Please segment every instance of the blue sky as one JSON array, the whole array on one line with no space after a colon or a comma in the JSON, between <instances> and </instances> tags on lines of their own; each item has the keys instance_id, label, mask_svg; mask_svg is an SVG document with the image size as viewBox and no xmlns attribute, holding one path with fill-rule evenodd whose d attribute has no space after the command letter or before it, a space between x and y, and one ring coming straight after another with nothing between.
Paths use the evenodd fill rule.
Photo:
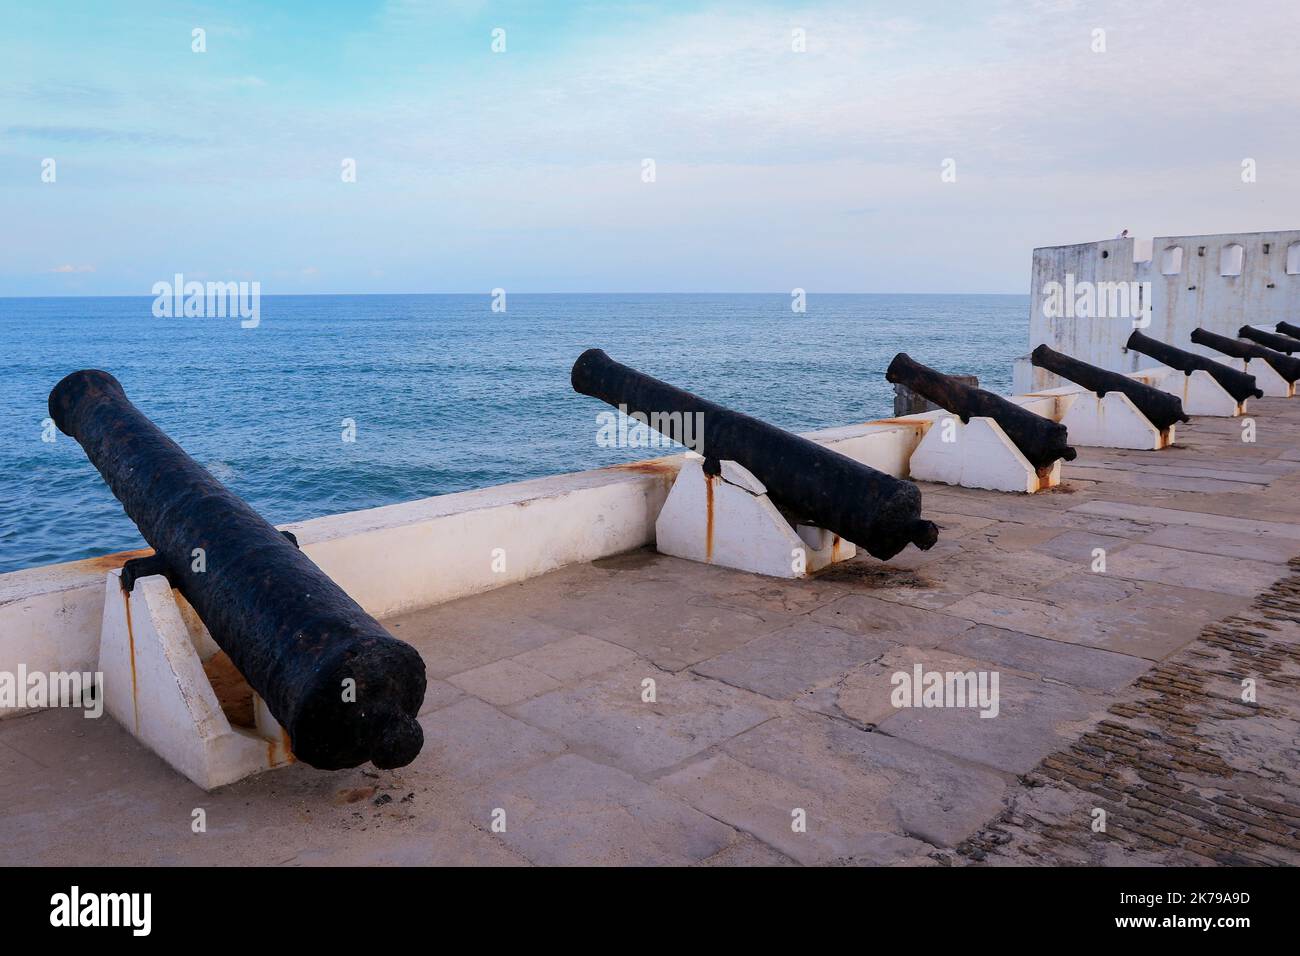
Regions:
<instances>
[{"instance_id":1,"label":"blue sky","mask_svg":"<svg viewBox=\"0 0 1300 956\"><path fill-rule=\"evenodd\" d=\"M45 2L7 6L0 42L0 295L140 294L178 271L197 279L259 279L265 292L708 291L1026 292L1031 248L1112 236L1125 226L1140 236L1300 227L1295 99L1300 89L1300 5L1286 0L1203 2L762 3L228 2ZM1244 158L1256 160L1257 182L1240 181ZM206 53L192 52L192 29L206 30ZM493 29L505 29L506 52L491 51ZM41 182L44 159L55 159L56 182ZM346 158L356 160L357 182L340 179ZM806 52L791 50L793 29L806 31ZM947 158L956 161L956 182L940 179ZM645 158L655 160L655 182L641 180ZM1105 29L1105 53L1092 51L1096 28Z\"/></svg>"}]
</instances>

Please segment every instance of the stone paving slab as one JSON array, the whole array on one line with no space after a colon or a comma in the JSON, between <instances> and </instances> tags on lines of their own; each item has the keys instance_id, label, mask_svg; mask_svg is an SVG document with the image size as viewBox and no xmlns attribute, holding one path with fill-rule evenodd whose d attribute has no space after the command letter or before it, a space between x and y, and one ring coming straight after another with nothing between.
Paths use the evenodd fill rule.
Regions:
<instances>
[{"instance_id":1,"label":"stone paving slab","mask_svg":"<svg viewBox=\"0 0 1300 956\"><path fill-rule=\"evenodd\" d=\"M574 631L550 625L513 610L499 609L494 602L481 602L469 607L458 607L459 601L394 621L392 629L395 636L408 641L407 633L416 632L422 635L438 635L438 639L418 641L418 646L430 677L443 678L515 655L551 642L574 636Z\"/></svg>"},{"instance_id":2,"label":"stone paving slab","mask_svg":"<svg viewBox=\"0 0 1300 956\"><path fill-rule=\"evenodd\" d=\"M584 601L573 601L541 613L549 623L560 623L573 630L582 630L605 641L619 645L663 669L677 671L745 643L780 626L785 620L771 620L757 614L720 606L701 606L685 602L682 589L665 584L659 597L649 591L635 597L601 592Z\"/></svg>"},{"instance_id":3,"label":"stone paving slab","mask_svg":"<svg viewBox=\"0 0 1300 956\"><path fill-rule=\"evenodd\" d=\"M1245 518L1219 514L1211 511L1201 511L1164 507L1155 507L1122 502L1097 501L1083 503L1070 509L1080 515L1127 518L1159 525L1184 525L1212 530L1275 536L1294 541L1300 541L1300 525L1255 518ZM1212 502L1205 502L1205 507L1213 507Z\"/></svg>"},{"instance_id":4,"label":"stone paving slab","mask_svg":"<svg viewBox=\"0 0 1300 956\"><path fill-rule=\"evenodd\" d=\"M858 635L842 629L804 621L759 638L693 667L694 673L779 700L789 700L868 661L878 658L893 646L888 640Z\"/></svg>"},{"instance_id":5,"label":"stone paving slab","mask_svg":"<svg viewBox=\"0 0 1300 956\"><path fill-rule=\"evenodd\" d=\"M970 628L972 623L939 612L883 600L864 593L848 593L808 614L812 620L857 634L880 637L895 641L905 634L909 643L918 646L937 646Z\"/></svg>"},{"instance_id":6,"label":"stone paving slab","mask_svg":"<svg viewBox=\"0 0 1300 956\"><path fill-rule=\"evenodd\" d=\"M923 707L919 688L913 689L912 705L903 709L891 706L891 713L877 723L879 732L1018 775L1033 769L1039 761L1089 728L1104 712L1105 698L1100 695L977 660L903 646L867 669L874 679L864 688L872 700L888 700L895 683L894 675L913 676L918 665L926 672L958 675L952 686L968 696L939 701L943 706ZM974 687L977 678L986 682L987 698Z\"/></svg>"},{"instance_id":7,"label":"stone paving slab","mask_svg":"<svg viewBox=\"0 0 1300 956\"><path fill-rule=\"evenodd\" d=\"M1182 525L1165 527L1142 538L1141 543L1192 552L1205 553L1224 557L1285 564L1299 548L1291 541L1264 534L1245 534L1227 531L1219 531Z\"/></svg>"},{"instance_id":8,"label":"stone paving slab","mask_svg":"<svg viewBox=\"0 0 1300 956\"><path fill-rule=\"evenodd\" d=\"M566 683L598 674L635 660L635 654L620 646L584 635L551 643L541 648L518 655L514 660L548 676L562 683Z\"/></svg>"},{"instance_id":9,"label":"stone paving slab","mask_svg":"<svg viewBox=\"0 0 1300 956\"><path fill-rule=\"evenodd\" d=\"M1139 594L1151 585L1146 583L1118 578L1112 575L1080 570L1046 586L1036 595L1036 599L1062 607L1072 607L1080 605L1090 605L1113 604Z\"/></svg>"},{"instance_id":10,"label":"stone paving slab","mask_svg":"<svg viewBox=\"0 0 1300 956\"><path fill-rule=\"evenodd\" d=\"M515 703L560 688L560 682L546 674L523 663L516 657L495 662L457 674L449 679L451 684L492 704L503 706Z\"/></svg>"},{"instance_id":11,"label":"stone paving slab","mask_svg":"<svg viewBox=\"0 0 1300 956\"><path fill-rule=\"evenodd\" d=\"M906 862L930 849L926 843L894 832L897 820L875 821L861 808L877 806L881 795L860 781L810 781L808 785L769 770L754 768L722 752L692 764L661 780L662 786L717 819L750 834L795 861L807 865L849 860L872 865L891 865Z\"/></svg>"},{"instance_id":12,"label":"stone paving slab","mask_svg":"<svg viewBox=\"0 0 1300 956\"><path fill-rule=\"evenodd\" d=\"M1146 544L1134 544L1108 557L1108 573L1125 578L1162 583L1200 590L1250 597L1268 588L1285 573L1285 567L1277 564L1241 558L1188 552Z\"/></svg>"},{"instance_id":13,"label":"stone paving slab","mask_svg":"<svg viewBox=\"0 0 1300 956\"><path fill-rule=\"evenodd\" d=\"M428 677L424 699L418 714L421 716L454 702L463 696L463 692L457 687L451 684L433 677Z\"/></svg>"},{"instance_id":14,"label":"stone paving slab","mask_svg":"<svg viewBox=\"0 0 1300 956\"><path fill-rule=\"evenodd\" d=\"M619 770L568 753L473 793L472 800L484 820L492 819L494 811L504 811L501 841L532 863L540 865L681 865L705 861L740 841L737 831Z\"/></svg>"},{"instance_id":15,"label":"stone paving slab","mask_svg":"<svg viewBox=\"0 0 1300 956\"><path fill-rule=\"evenodd\" d=\"M1105 552L1106 556L1119 551L1133 543L1130 539L1115 535L1099 534L1081 531L1067 531L1058 533L1036 546L1035 550L1067 562L1078 568L1091 569L1096 559L1095 551L1099 548Z\"/></svg>"},{"instance_id":16,"label":"stone paving slab","mask_svg":"<svg viewBox=\"0 0 1300 956\"><path fill-rule=\"evenodd\" d=\"M1145 490L1157 489L1211 493L1228 493L1238 491L1244 488L1263 489L1264 483L1250 483L1237 479L1181 476L1155 473L1148 471L1139 472L1125 469L1067 466L1063 476L1070 479L1084 478L1099 482L1120 483L1138 486Z\"/></svg>"},{"instance_id":17,"label":"stone paving slab","mask_svg":"<svg viewBox=\"0 0 1300 956\"><path fill-rule=\"evenodd\" d=\"M510 717L480 700L468 698L419 718L425 737L425 752L438 772L454 786L474 786L563 751L565 747L560 739L551 734Z\"/></svg>"},{"instance_id":18,"label":"stone paving slab","mask_svg":"<svg viewBox=\"0 0 1300 956\"><path fill-rule=\"evenodd\" d=\"M1073 687L1109 693L1117 692L1136 679L1149 668L1150 662L1144 659L978 624L945 643L944 650L967 658L1008 667L1018 671L1062 682Z\"/></svg>"},{"instance_id":19,"label":"stone paving slab","mask_svg":"<svg viewBox=\"0 0 1300 956\"><path fill-rule=\"evenodd\" d=\"M1151 583L1131 597L1109 604L1054 603L979 592L947 607L944 612L969 621L1153 660L1162 659L1193 640L1199 622L1217 619L1240 609L1248 602L1245 598L1217 592L1205 592Z\"/></svg>"},{"instance_id":20,"label":"stone paving slab","mask_svg":"<svg viewBox=\"0 0 1300 956\"><path fill-rule=\"evenodd\" d=\"M712 815L756 836L802 862L823 862L842 857L863 857L870 863L894 863L920 849L914 841L947 847L961 838L973 821L987 819L988 811L1000 809L1009 778L997 771L937 753L904 740L859 730L841 722L813 714L773 720L733 739L722 748L727 759L713 758L682 768L663 780L663 785ZM795 809L807 810L807 831L800 833L791 828Z\"/></svg>"},{"instance_id":21,"label":"stone paving slab","mask_svg":"<svg viewBox=\"0 0 1300 956\"><path fill-rule=\"evenodd\" d=\"M552 692L512 708L522 721L556 734L580 752L598 755L603 762L640 774L664 770L773 716L774 706L762 696L688 674L677 675L659 670L643 661L569 689ZM644 700L646 680L654 680L654 702Z\"/></svg>"},{"instance_id":22,"label":"stone paving slab","mask_svg":"<svg viewBox=\"0 0 1300 956\"><path fill-rule=\"evenodd\" d=\"M1264 486L1268 485L1280 474L1290 473L1290 467L1279 470L1255 466L1243 463L1236 467L1197 467L1189 465L1174 466L1145 462L1113 461L1100 463L1096 466L1111 470L1123 471L1137 475L1157 475L1196 478L1209 478L1225 481L1236 481Z\"/></svg>"}]
</instances>

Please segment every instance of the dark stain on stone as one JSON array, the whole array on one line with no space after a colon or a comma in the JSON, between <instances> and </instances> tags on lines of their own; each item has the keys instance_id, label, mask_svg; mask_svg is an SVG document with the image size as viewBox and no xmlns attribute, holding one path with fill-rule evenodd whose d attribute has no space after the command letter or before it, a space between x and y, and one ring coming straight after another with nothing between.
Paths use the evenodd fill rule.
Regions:
<instances>
[{"instance_id":1,"label":"dark stain on stone","mask_svg":"<svg viewBox=\"0 0 1300 956\"><path fill-rule=\"evenodd\" d=\"M816 581L849 584L869 588L882 588L903 587L926 588L931 586L929 582L914 570L858 561L848 561L829 566L815 575Z\"/></svg>"},{"instance_id":2,"label":"dark stain on stone","mask_svg":"<svg viewBox=\"0 0 1300 956\"><path fill-rule=\"evenodd\" d=\"M603 570L616 572L640 570L655 564L658 557L657 553L648 547L635 550L607 557L596 559L591 562L593 567Z\"/></svg>"}]
</instances>

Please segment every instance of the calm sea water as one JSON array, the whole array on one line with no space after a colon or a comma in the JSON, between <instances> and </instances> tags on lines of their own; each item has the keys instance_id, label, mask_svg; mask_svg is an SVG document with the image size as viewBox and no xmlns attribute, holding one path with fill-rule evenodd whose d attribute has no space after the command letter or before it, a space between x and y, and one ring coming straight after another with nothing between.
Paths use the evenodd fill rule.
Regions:
<instances>
[{"instance_id":1,"label":"calm sea water","mask_svg":"<svg viewBox=\"0 0 1300 956\"><path fill-rule=\"evenodd\" d=\"M882 372L900 349L942 370L977 374L985 388L1009 392L1013 358L1026 350L1027 296L893 295L813 295L804 314L792 314L788 295L510 295L506 314L492 313L487 295L263 297L260 327L243 330L236 319L153 318L150 298L0 299L0 572L143 546L138 533L76 442L60 433L51 444L41 440L48 391L69 371L95 366L116 375L135 404L200 462L275 524L646 457L663 451L596 447L596 415L607 406L571 391L568 370L584 348L599 346L616 359L716 401L797 431L890 415L893 393ZM344 418L356 421L356 442L342 441Z\"/></svg>"}]
</instances>

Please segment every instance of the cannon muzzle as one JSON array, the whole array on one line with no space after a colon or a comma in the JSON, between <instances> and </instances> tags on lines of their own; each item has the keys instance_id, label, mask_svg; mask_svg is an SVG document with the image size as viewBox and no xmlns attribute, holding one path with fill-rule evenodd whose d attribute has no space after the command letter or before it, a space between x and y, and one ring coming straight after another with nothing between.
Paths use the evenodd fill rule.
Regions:
<instances>
[{"instance_id":1,"label":"cannon muzzle","mask_svg":"<svg viewBox=\"0 0 1300 956\"><path fill-rule=\"evenodd\" d=\"M1118 392L1127 396L1144 416L1160 431L1164 431L1176 423L1191 420L1183 411L1181 400L1177 397L1115 372L1099 368L1050 349L1046 344L1040 344L1030 355L1032 364L1050 371L1103 397L1109 392Z\"/></svg>"},{"instance_id":2,"label":"cannon muzzle","mask_svg":"<svg viewBox=\"0 0 1300 956\"><path fill-rule=\"evenodd\" d=\"M616 362L600 349L585 350L573 366L571 380L576 392L598 398L703 455L708 463L731 459L745 467L766 486L771 498L809 524L827 529L883 560L891 559L910 543L925 551L937 541L937 525L921 518L921 492L914 483L897 479L804 438L747 415L726 408Z\"/></svg>"},{"instance_id":3,"label":"cannon muzzle","mask_svg":"<svg viewBox=\"0 0 1300 956\"><path fill-rule=\"evenodd\" d=\"M416 649L394 638L284 536L199 465L130 402L116 378L100 370L82 370L66 376L49 394L49 411L58 428L77 440L147 541L172 582L188 600L210 632L288 734L295 758L320 769L351 768L369 760L382 769L410 764L421 750L424 735L416 719L426 687L425 667ZM204 563L194 562L195 549L203 549Z\"/></svg>"},{"instance_id":4,"label":"cannon muzzle","mask_svg":"<svg viewBox=\"0 0 1300 956\"><path fill-rule=\"evenodd\" d=\"M1296 339L1300 339L1300 327L1284 321L1280 321L1276 324L1275 328L1278 333Z\"/></svg>"},{"instance_id":5,"label":"cannon muzzle","mask_svg":"<svg viewBox=\"0 0 1300 956\"><path fill-rule=\"evenodd\" d=\"M1069 446L1066 427L985 390L971 387L913 360L905 353L897 353L886 371L886 379L892 383L900 382L933 403L958 416L966 424L972 416L993 418L1035 469L1049 468L1057 459L1074 460L1077 452Z\"/></svg>"},{"instance_id":6,"label":"cannon muzzle","mask_svg":"<svg viewBox=\"0 0 1300 956\"><path fill-rule=\"evenodd\" d=\"M1247 359L1258 358L1263 360L1289 383L1293 383L1300 378L1300 360L1255 343L1226 337L1208 331L1202 328L1196 328L1190 335L1191 341L1235 358Z\"/></svg>"},{"instance_id":7,"label":"cannon muzzle","mask_svg":"<svg viewBox=\"0 0 1300 956\"><path fill-rule=\"evenodd\" d=\"M1237 332L1238 338L1244 338L1267 348L1289 355L1300 352L1300 340L1283 335L1271 333L1245 324Z\"/></svg>"}]
</instances>

